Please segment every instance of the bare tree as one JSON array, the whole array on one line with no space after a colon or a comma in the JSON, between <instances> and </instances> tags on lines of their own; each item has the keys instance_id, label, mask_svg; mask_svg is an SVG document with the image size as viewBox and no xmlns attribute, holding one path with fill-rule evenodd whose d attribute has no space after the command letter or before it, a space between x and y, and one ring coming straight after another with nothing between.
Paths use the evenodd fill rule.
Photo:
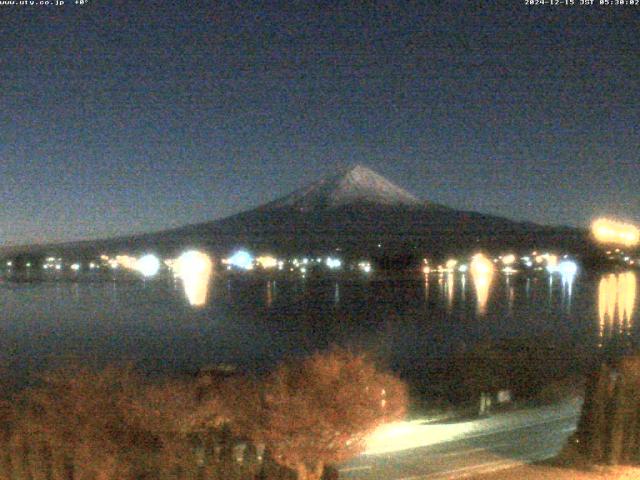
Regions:
<instances>
[{"instance_id":1,"label":"bare tree","mask_svg":"<svg viewBox=\"0 0 640 480\"><path fill-rule=\"evenodd\" d=\"M300 362L290 362L282 365L256 388L256 384L246 383L236 388L235 415L236 425L256 442L264 443L275 461L297 473L298 480L315 480L320 478L325 465L341 462L362 452L364 437L381 424L401 418L405 413L407 401L406 387L400 380L391 374L380 371L366 355L353 353L339 348L325 353L318 353Z\"/></svg>"}]
</instances>

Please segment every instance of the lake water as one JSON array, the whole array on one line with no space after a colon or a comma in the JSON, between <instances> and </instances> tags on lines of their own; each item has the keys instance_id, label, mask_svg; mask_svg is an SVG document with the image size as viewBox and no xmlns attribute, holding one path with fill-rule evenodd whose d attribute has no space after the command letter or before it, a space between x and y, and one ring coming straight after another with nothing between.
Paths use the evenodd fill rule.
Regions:
<instances>
[{"instance_id":1,"label":"lake water","mask_svg":"<svg viewBox=\"0 0 640 480\"><path fill-rule=\"evenodd\" d=\"M3 312L0 322L0 363L18 378L71 361L88 362L95 365L129 361L148 371L194 371L203 366L225 363L256 371L268 369L284 357L301 355L333 344L362 347L373 351L399 372L410 371L460 349L470 347L482 341L551 333L561 339L572 339L597 348L603 341L615 334L637 339L636 274L579 275L571 282L541 273L533 276L495 274L489 282L475 280L472 275L456 273L415 278L378 280L374 277L348 280L339 278L266 280L253 277L213 278L206 305L194 309L186 300L181 283L168 278L127 282L49 282L30 284L3 283L0 287L0 302Z\"/></svg>"}]
</instances>

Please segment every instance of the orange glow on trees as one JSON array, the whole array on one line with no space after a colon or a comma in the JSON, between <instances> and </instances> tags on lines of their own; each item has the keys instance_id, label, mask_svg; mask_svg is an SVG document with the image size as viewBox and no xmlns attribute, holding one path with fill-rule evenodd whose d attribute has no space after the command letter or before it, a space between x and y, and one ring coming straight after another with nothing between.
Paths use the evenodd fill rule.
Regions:
<instances>
[{"instance_id":1,"label":"orange glow on trees","mask_svg":"<svg viewBox=\"0 0 640 480\"><path fill-rule=\"evenodd\" d=\"M219 432L218 426L225 420L217 391L204 395L202 385L190 378L153 382L128 368L109 367L99 372L73 367L44 375L38 384L21 392L15 401L5 403L0 399L0 479L74 479L135 480L140 478L175 479L175 471L182 471L185 478L219 478L216 472L223 471L233 478L239 478L236 465L223 463L219 458L209 457L204 468L198 465L199 455L193 447L194 438L202 442Z\"/></svg>"},{"instance_id":2,"label":"orange glow on trees","mask_svg":"<svg viewBox=\"0 0 640 480\"><path fill-rule=\"evenodd\" d=\"M283 364L261 384L259 393L243 392L241 388L236 389L238 400L232 409L238 417L234 420L241 430L255 442L266 444L276 462L297 472L299 480L320 480L324 466L344 461L364 451L366 437L383 423L396 421L404 416L407 403L407 394L405 385L393 375L381 371L365 356L338 349L324 353L317 353L301 362Z\"/></svg>"}]
</instances>

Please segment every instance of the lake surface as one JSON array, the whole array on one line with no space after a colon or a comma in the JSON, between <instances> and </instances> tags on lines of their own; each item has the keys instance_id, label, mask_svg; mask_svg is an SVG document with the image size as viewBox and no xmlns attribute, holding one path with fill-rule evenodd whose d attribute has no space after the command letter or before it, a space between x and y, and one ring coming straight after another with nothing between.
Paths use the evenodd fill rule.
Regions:
<instances>
[{"instance_id":1,"label":"lake surface","mask_svg":"<svg viewBox=\"0 0 640 480\"><path fill-rule=\"evenodd\" d=\"M415 278L378 280L374 277L348 280L339 278L266 280L253 277L213 278L206 305L197 309L188 304L180 282L165 277L151 281L115 282L49 282L30 284L3 283L0 287L0 301L3 311L0 321L0 364L18 378L71 361L89 362L94 365L129 361L148 371L194 371L202 367L227 362L248 370L263 371L286 357L304 354L333 344L361 347L372 350L396 370L409 371L482 341L547 334L597 347L614 334L638 339L636 284L636 273L600 275L579 274L571 281L564 281L558 276L496 273L487 284L468 274L456 273Z\"/></svg>"}]
</instances>

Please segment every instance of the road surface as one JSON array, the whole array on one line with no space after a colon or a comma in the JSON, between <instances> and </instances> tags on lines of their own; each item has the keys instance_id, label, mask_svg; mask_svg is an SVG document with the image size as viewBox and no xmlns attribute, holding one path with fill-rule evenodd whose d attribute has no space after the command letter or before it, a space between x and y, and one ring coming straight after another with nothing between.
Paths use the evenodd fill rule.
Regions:
<instances>
[{"instance_id":1,"label":"road surface","mask_svg":"<svg viewBox=\"0 0 640 480\"><path fill-rule=\"evenodd\" d=\"M499 414L479 420L446 424L425 424L418 421L399 424L382 430L370 440L368 452L340 467L340 478L354 480L434 480L458 478L511 467L552 457L557 454L576 427L580 406L578 398L555 405Z\"/></svg>"}]
</instances>

